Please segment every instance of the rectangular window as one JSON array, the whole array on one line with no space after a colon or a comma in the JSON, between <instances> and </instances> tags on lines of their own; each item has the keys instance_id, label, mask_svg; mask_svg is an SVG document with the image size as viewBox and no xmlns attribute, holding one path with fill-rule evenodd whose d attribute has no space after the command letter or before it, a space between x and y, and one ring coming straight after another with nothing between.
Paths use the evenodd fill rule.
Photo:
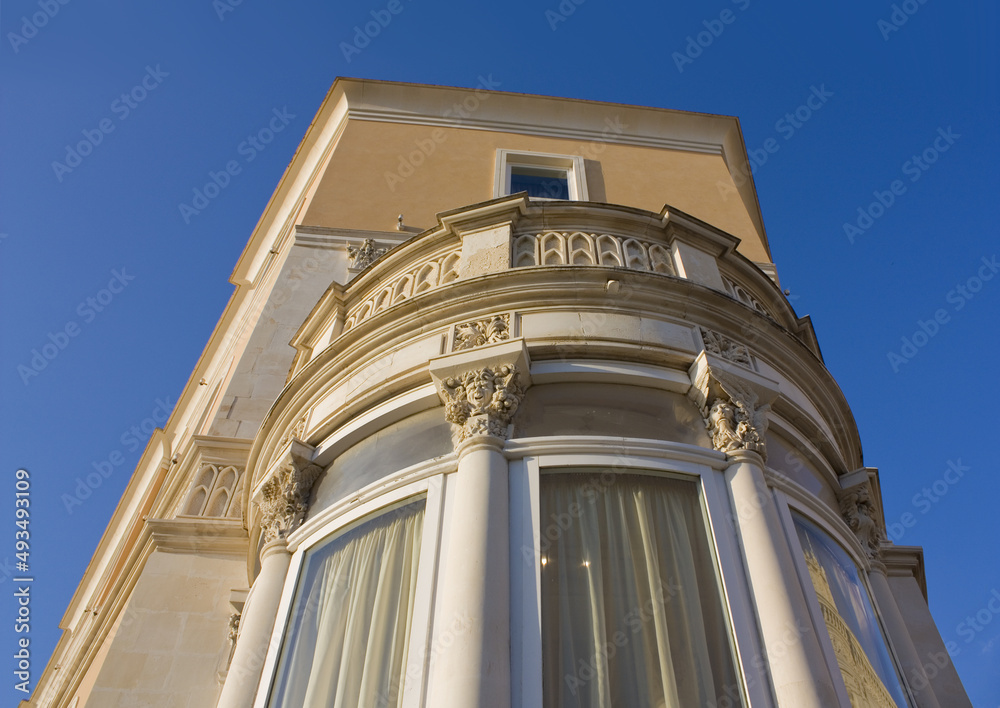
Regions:
<instances>
[{"instance_id":1,"label":"rectangular window","mask_svg":"<svg viewBox=\"0 0 1000 708\"><path fill-rule=\"evenodd\" d=\"M532 199L588 200L583 157L527 152L520 153L498 148L496 159L496 170L494 184L494 198L526 191Z\"/></svg>"},{"instance_id":2,"label":"rectangular window","mask_svg":"<svg viewBox=\"0 0 1000 708\"><path fill-rule=\"evenodd\" d=\"M307 551L278 665L278 679L268 704L270 708L354 708L358 706L398 707L402 693L402 668L409 636L409 620L413 605L425 502L421 500L382 514Z\"/></svg>"},{"instance_id":3,"label":"rectangular window","mask_svg":"<svg viewBox=\"0 0 1000 708\"><path fill-rule=\"evenodd\" d=\"M636 474L543 473L540 480L540 528L543 691L545 708L610 708L614 706L658 706L680 708L690 706L743 705L720 584L696 482Z\"/></svg>"},{"instance_id":4,"label":"rectangular window","mask_svg":"<svg viewBox=\"0 0 1000 708\"><path fill-rule=\"evenodd\" d=\"M806 564L851 702L854 708L909 707L866 587L861 581L857 567L842 547L816 525L796 514L793 521L806 559Z\"/></svg>"}]
</instances>

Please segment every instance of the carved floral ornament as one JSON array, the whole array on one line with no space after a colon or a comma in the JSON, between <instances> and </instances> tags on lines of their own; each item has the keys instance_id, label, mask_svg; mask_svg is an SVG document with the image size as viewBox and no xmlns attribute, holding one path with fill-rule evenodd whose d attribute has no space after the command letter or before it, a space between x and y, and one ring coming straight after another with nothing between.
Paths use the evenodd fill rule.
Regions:
<instances>
[{"instance_id":1,"label":"carved floral ornament","mask_svg":"<svg viewBox=\"0 0 1000 708\"><path fill-rule=\"evenodd\" d=\"M507 312L480 320L459 324L455 329L453 344L453 351L460 351L507 340L510 336L510 316Z\"/></svg>"},{"instance_id":2,"label":"carved floral ornament","mask_svg":"<svg viewBox=\"0 0 1000 708\"><path fill-rule=\"evenodd\" d=\"M442 380L438 391L445 403L447 420L460 428L458 434L459 442L474 436L484 435L506 439L508 427L523 397L524 387L519 379L520 373L514 364L501 364L494 366L475 369Z\"/></svg>"},{"instance_id":3,"label":"carved floral ornament","mask_svg":"<svg viewBox=\"0 0 1000 708\"><path fill-rule=\"evenodd\" d=\"M347 247L349 256L351 260L351 268L359 270L363 270L369 267L373 263L388 252L389 248L385 247L381 248L375 246L374 240L370 239L365 239L360 247L350 245Z\"/></svg>"},{"instance_id":4,"label":"carved floral ornament","mask_svg":"<svg viewBox=\"0 0 1000 708\"><path fill-rule=\"evenodd\" d=\"M276 470L261 487L258 504L261 514L261 530L266 542L285 537L301 524L308 509L308 503L313 484L322 472L322 468L317 465L292 458L288 458L280 464Z\"/></svg>"},{"instance_id":5,"label":"carved floral ornament","mask_svg":"<svg viewBox=\"0 0 1000 708\"><path fill-rule=\"evenodd\" d=\"M861 484L847 490L841 495L840 502L841 511L848 525L855 534L862 546L869 560L875 561L879 559L881 543L884 539L877 508L872 498L871 490L867 484Z\"/></svg>"},{"instance_id":6,"label":"carved floral ornament","mask_svg":"<svg viewBox=\"0 0 1000 708\"><path fill-rule=\"evenodd\" d=\"M734 363L753 368L752 357L748 347L714 331L701 327L701 332L706 351Z\"/></svg>"}]
</instances>

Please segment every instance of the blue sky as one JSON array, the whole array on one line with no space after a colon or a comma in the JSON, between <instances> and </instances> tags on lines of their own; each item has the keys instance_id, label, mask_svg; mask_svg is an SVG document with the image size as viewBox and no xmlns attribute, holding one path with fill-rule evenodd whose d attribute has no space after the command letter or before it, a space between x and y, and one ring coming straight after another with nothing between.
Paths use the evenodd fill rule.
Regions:
<instances>
[{"instance_id":1,"label":"blue sky","mask_svg":"<svg viewBox=\"0 0 1000 708\"><path fill-rule=\"evenodd\" d=\"M57 625L158 417L175 402L232 290L227 276L327 90L337 75L472 87L488 76L499 89L739 116L775 262L799 315L811 315L826 361L856 415L868 466L879 467L886 514L897 543L924 546L931 608L975 706L1000 704L1000 617L989 605L1000 593L1000 478L996 464L1000 287L995 209L998 187L998 14L996 3L917 0L809 4L748 0L683 3L613 3L608 0L518 1L471 6L414 0L266 3L259 0L158 3L9 0L0 9L2 92L0 147L0 240L2 429L0 513L8 540L0 540L0 604L9 619L0 650L13 654L14 472L23 467L31 472L32 687L58 638ZM185 219L178 207L233 158L243 167L201 212ZM288 125L248 160L240 145L276 112ZM96 465L111 473L90 496L67 508L66 498ZM372 17L384 19L375 37L357 37Z\"/></svg>"}]
</instances>

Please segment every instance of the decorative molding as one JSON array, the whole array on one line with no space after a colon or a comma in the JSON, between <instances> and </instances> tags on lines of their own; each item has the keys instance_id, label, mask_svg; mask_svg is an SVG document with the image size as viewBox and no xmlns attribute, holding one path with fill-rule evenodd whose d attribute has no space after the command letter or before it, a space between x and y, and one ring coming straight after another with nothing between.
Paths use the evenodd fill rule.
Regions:
<instances>
[{"instance_id":1,"label":"decorative molding","mask_svg":"<svg viewBox=\"0 0 1000 708\"><path fill-rule=\"evenodd\" d=\"M343 329L345 332L370 317L390 307L411 297L436 288L458 279L462 251L456 249L438 257L423 262L391 280L383 287L354 307L348 312Z\"/></svg>"},{"instance_id":2,"label":"decorative molding","mask_svg":"<svg viewBox=\"0 0 1000 708\"><path fill-rule=\"evenodd\" d=\"M240 558L245 558L249 542L248 535L239 519L189 518L181 517L172 519L146 519L145 523L149 531L154 548L161 551L177 553L209 553Z\"/></svg>"},{"instance_id":3,"label":"decorative molding","mask_svg":"<svg viewBox=\"0 0 1000 708\"><path fill-rule=\"evenodd\" d=\"M228 626L228 639L231 644L235 646L236 645L239 633L239 627L241 616L241 612L233 612L230 616Z\"/></svg>"},{"instance_id":4,"label":"decorative molding","mask_svg":"<svg viewBox=\"0 0 1000 708\"><path fill-rule=\"evenodd\" d=\"M731 362L706 351L699 355L689 372L693 384L688 395L700 408L707 428L712 436L714 448L722 452L746 450L758 453L767 462L765 439L768 422L767 415L772 401L777 397L778 388L777 384L747 369L738 368Z\"/></svg>"},{"instance_id":5,"label":"decorative molding","mask_svg":"<svg viewBox=\"0 0 1000 708\"><path fill-rule=\"evenodd\" d=\"M286 444L293 439L302 440L304 435L308 413L305 413L284 433L277 446L280 451Z\"/></svg>"},{"instance_id":6,"label":"decorative molding","mask_svg":"<svg viewBox=\"0 0 1000 708\"><path fill-rule=\"evenodd\" d=\"M515 240L512 256L512 268L536 266L571 265L617 267L676 276L677 272L669 247L663 244L604 233L600 234L549 231L518 236Z\"/></svg>"},{"instance_id":7,"label":"decorative molding","mask_svg":"<svg viewBox=\"0 0 1000 708\"><path fill-rule=\"evenodd\" d=\"M225 465L209 462L202 462L196 473L185 501L181 508L181 516L189 516L215 518L241 518L242 508L242 497L244 485L244 470L243 466Z\"/></svg>"},{"instance_id":8,"label":"decorative molding","mask_svg":"<svg viewBox=\"0 0 1000 708\"><path fill-rule=\"evenodd\" d=\"M722 280L728 295L758 312L764 315L770 319L775 320L775 317L753 296L744 288L733 280L723 275Z\"/></svg>"},{"instance_id":9,"label":"decorative molding","mask_svg":"<svg viewBox=\"0 0 1000 708\"><path fill-rule=\"evenodd\" d=\"M432 360L430 364L430 373L440 397L444 401L446 419L453 424L455 446L471 438L484 436L502 440L507 440L509 427L530 383L530 364L524 339L516 339L482 346L475 349L457 352Z\"/></svg>"},{"instance_id":10,"label":"decorative molding","mask_svg":"<svg viewBox=\"0 0 1000 708\"><path fill-rule=\"evenodd\" d=\"M260 511L261 533L266 542L284 538L301 525L308 510L308 504L313 485L324 469L311 461L312 447L293 439L291 447L270 469L255 494L255 500Z\"/></svg>"},{"instance_id":11,"label":"decorative molding","mask_svg":"<svg viewBox=\"0 0 1000 708\"><path fill-rule=\"evenodd\" d=\"M492 368L484 368L468 371L457 377L450 377L444 380L439 392L445 403L447 420L460 428L459 435L460 442L475 436L488 436L506 439L509 424L523 397L524 388L519 381L519 372L516 366L505 364Z\"/></svg>"},{"instance_id":12,"label":"decorative molding","mask_svg":"<svg viewBox=\"0 0 1000 708\"><path fill-rule=\"evenodd\" d=\"M503 313L484 319L456 325L453 338L452 351L460 351L508 340L510 336L510 313Z\"/></svg>"},{"instance_id":13,"label":"decorative molding","mask_svg":"<svg viewBox=\"0 0 1000 708\"><path fill-rule=\"evenodd\" d=\"M734 363L753 368L753 361L751 353L748 347L718 333L700 326L702 337L706 351Z\"/></svg>"},{"instance_id":14,"label":"decorative molding","mask_svg":"<svg viewBox=\"0 0 1000 708\"><path fill-rule=\"evenodd\" d=\"M880 547L885 538L878 509L873 500L873 495L870 485L865 482L843 490L839 499L841 512L848 525L854 533L870 561L875 562L880 562Z\"/></svg>"},{"instance_id":15,"label":"decorative molding","mask_svg":"<svg viewBox=\"0 0 1000 708\"><path fill-rule=\"evenodd\" d=\"M347 249L351 261L350 268L356 270L362 270L366 269L389 251L389 247L376 247L374 239L366 238L360 247L348 245Z\"/></svg>"}]
</instances>

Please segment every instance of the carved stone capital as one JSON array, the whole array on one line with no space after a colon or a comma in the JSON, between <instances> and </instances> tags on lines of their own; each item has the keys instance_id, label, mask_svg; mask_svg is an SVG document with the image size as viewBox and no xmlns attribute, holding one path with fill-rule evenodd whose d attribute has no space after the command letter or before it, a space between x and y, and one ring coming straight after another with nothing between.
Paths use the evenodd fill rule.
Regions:
<instances>
[{"instance_id":1,"label":"carved stone capital","mask_svg":"<svg viewBox=\"0 0 1000 708\"><path fill-rule=\"evenodd\" d=\"M255 499L260 512L261 532L266 542L284 538L302 524L308 509L308 504L313 485L323 471L321 467L311 463L309 455L312 448L294 439L288 452L274 464L259 487Z\"/></svg>"},{"instance_id":2,"label":"carved stone capital","mask_svg":"<svg viewBox=\"0 0 1000 708\"><path fill-rule=\"evenodd\" d=\"M702 352L689 371L693 383L688 395L701 409L705 424L711 435L714 449L724 452L745 450L757 453L766 461L765 437L768 424L767 414L771 403L777 396L778 388L776 383L707 352Z\"/></svg>"},{"instance_id":3,"label":"carved stone capital","mask_svg":"<svg viewBox=\"0 0 1000 708\"><path fill-rule=\"evenodd\" d=\"M491 345L485 345L473 351L463 351L432 361L430 372L445 406L446 419L455 426L455 444L474 437L485 436L502 439L507 439L509 426L530 382L528 358L522 339Z\"/></svg>"},{"instance_id":4,"label":"carved stone capital","mask_svg":"<svg viewBox=\"0 0 1000 708\"><path fill-rule=\"evenodd\" d=\"M843 488L839 495L840 510L846 522L857 538L869 561L880 563L882 543L886 540L883 524L878 492L877 471L872 468L863 468L845 476L841 481Z\"/></svg>"}]
</instances>

